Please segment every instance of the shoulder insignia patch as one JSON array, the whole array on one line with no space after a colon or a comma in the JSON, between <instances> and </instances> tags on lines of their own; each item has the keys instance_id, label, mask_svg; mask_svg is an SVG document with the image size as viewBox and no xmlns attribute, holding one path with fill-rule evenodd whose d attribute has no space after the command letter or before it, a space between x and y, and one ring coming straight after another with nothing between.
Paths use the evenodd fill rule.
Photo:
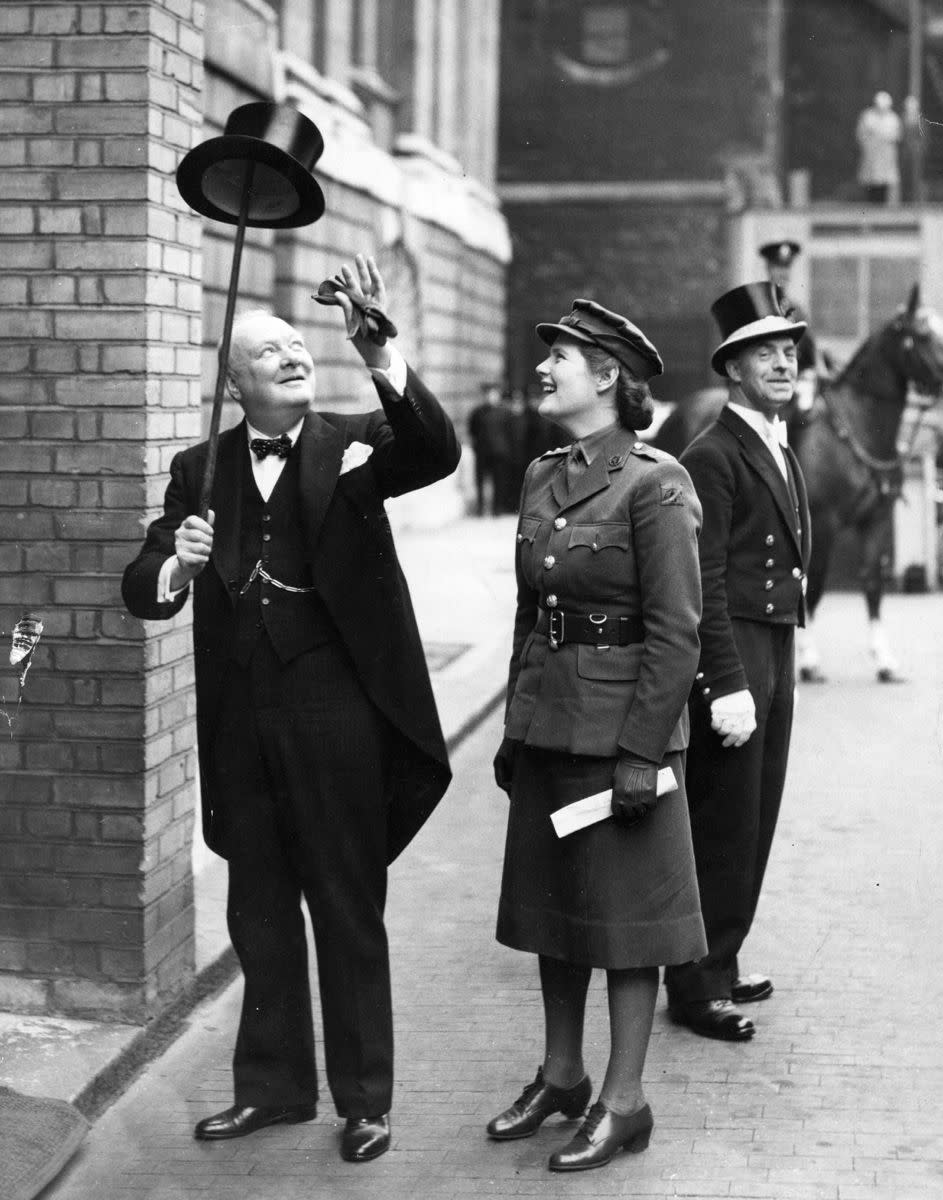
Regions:
<instances>
[{"instance_id":1,"label":"shoulder insignia patch","mask_svg":"<svg viewBox=\"0 0 943 1200\"><path fill-rule=\"evenodd\" d=\"M661 506L684 506L683 488L678 484L661 484Z\"/></svg>"}]
</instances>

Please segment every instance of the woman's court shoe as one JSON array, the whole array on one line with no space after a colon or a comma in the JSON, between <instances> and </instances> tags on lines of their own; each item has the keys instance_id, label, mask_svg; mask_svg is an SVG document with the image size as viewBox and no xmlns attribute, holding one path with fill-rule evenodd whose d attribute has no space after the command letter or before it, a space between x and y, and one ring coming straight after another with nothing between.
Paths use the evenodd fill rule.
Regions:
<instances>
[{"instance_id":1,"label":"woman's court shoe","mask_svg":"<svg viewBox=\"0 0 943 1200\"><path fill-rule=\"evenodd\" d=\"M756 1029L752 1022L741 1013L728 998L674 1004L669 1006L669 1013L674 1023L683 1025L702 1036L723 1040L742 1041L751 1039Z\"/></svg>"},{"instance_id":2,"label":"woman's court shoe","mask_svg":"<svg viewBox=\"0 0 943 1200\"><path fill-rule=\"evenodd\" d=\"M731 998L734 1004L739 1004L755 1002L767 999L773 992L774 988L770 977L755 974L737 978L731 988Z\"/></svg>"},{"instance_id":3,"label":"woman's court shoe","mask_svg":"<svg viewBox=\"0 0 943 1200\"><path fill-rule=\"evenodd\" d=\"M384 1114L376 1117L368 1118L348 1118L342 1136L341 1155L344 1160L351 1162L364 1162L377 1158L389 1149L391 1136L389 1114Z\"/></svg>"},{"instance_id":4,"label":"woman's court shoe","mask_svg":"<svg viewBox=\"0 0 943 1200\"><path fill-rule=\"evenodd\" d=\"M195 1126L194 1137L198 1140L222 1140L244 1136L264 1127L281 1123L289 1124L306 1122L315 1119L317 1115L316 1104L275 1107L234 1106L201 1121Z\"/></svg>"},{"instance_id":5,"label":"woman's court shoe","mask_svg":"<svg viewBox=\"0 0 943 1200\"><path fill-rule=\"evenodd\" d=\"M587 1075L572 1088L561 1088L545 1082L542 1068L538 1068L535 1080L527 1086L513 1105L487 1124L487 1136L497 1140L509 1140L532 1136L548 1116L558 1112L571 1119L581 1116L586 1110L592 1091L591 1081Z\"/></svg>"},{"instance_id":6,"label":"woman's court shoe","mask_svg":"<svg viewBox=\"0 0 943 1200\"><path fill-rule=\"evenodd\" d=\"M621 1150L631 1153L638 1153L647 1149L653 1127L652 1111L647 1104L633 1114L622 1115L611 1112L602 1101L597 1101L590 1109L583 1124L566 1147L550 1156L548 1164L550 1170L559 1172L584 1170L602 1166L608 1163L614 1154Z\"/></svg>"}]
</instances>

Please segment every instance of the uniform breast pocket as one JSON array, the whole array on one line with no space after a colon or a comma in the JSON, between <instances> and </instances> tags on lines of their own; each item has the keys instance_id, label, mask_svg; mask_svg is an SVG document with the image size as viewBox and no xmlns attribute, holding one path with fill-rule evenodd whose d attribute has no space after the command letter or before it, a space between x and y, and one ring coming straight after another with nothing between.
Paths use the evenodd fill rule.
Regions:
<instances>
[{"instance_id":1,"label":"uniform breast pocket","mask_svg":"<svg viewBox=\"0 0 943 1200\"><path fill-rule=\"evenodd\" d=\"M643 649L641 644L600 648L592 645L580 644L577 648L577 673L582 679L607 681L633 681L638 679Z\"/></svg>"},{"instance_id":2,"label":"uniform breast pocket","mask_svg":"<svg viewBox=\"0 0 943 1200\"><path fill-rule=\"evenodd\" d=\"M569 551L589 551L596 553L603 551L617 551L628 552L630 545L630 531L628 526L623 524L589 526L576 525L572 528L568 544Z\"/></svg>"}]
</instances>

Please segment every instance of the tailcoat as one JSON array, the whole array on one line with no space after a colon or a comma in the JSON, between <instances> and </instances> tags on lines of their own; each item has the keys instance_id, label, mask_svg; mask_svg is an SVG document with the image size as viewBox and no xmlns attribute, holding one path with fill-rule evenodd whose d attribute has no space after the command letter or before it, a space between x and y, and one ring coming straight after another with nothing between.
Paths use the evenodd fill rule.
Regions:
<instances>
[{"instance_id":1,"label":"tailcoat","mask_svg":"<svg viewBox=\"0 0 943 1200\"><path fill-rule=\"evenodd\" d=\"M624 967L683 961L704 948L680 763L688 734L685 704L697 665L700 588L696 544L701 509L686 472L674 459L638 440L634 432L615 426L593 438L591 462L568 484L568 448L542 456L528 467L521 500L516 559L518 593L506 708L505 736L521 746L515 760L497 938L506 944L579 964ZM557 840L549 813L584 796L611 789L614 768L621 753L672 766L680 786L635 826L624 826L611 819ZM547 635L548 613L628 617L643 630L632 644L590 644L560 640L556 650Z\"/></svg>"},{"instance_id":2,"label":"tailcoat","mask_svg":"<svg viewBox=\"0 0 943 1200\"><path fill-rule=\"evenodd\" d=\"M408 587L399 565L383 500L432 483L454 471L460 452L451 421L410 368L402 399L381 379L375 381L383 409L366 414L307 413L295 451L299 461L300 512L306 557L312 579L367 694L396 732L395 790L390 800L389 859L395 859L429 815L450 781L448 761ZM242 466L248 455L245 422L221 434L210 508L215 511L214 546L209 565L194 581L193 642L196 674L198 743L204 837L211 848L225 855L214 818L221 803L214 768L214 745L220 696L237 629L237 602L240 586L240 538L245 479ZM171 604L157 603L157 578L164 560L174 553L174 533L186 515L196 512L208 445L202 443L176 454L171 464L164 514L150 525L141 551L125 572L121 591L131 613L144 619L167 620L183 608L190 589L184 589ZM340 474L344 450L355 441L373 447L364 465Z\"/></svg>"},{"instance_id":3,"label":"tailcoat","mask_svg":"<svg viewBox=\"0 0 943 1200\"><path fill-rule=\"evenodd\" d=\"M198 743L203 827L206 843L228 860L227 926L244 972L245 989L233 1063L236 1105L309 1105L318 1098L302 895L307 903L317 951L327 1077L338 1114L362 1119L390 1111L393 1076L393 1039L389 960L383 916L389 862L406 846L443 795L451 775L410 596L397 559L383 500L443 478L455 468L460 452L450 420L411 370L402 397L379 378L375 380L382 408L367 414L308 413L273 491L265 500L254 480L245 422L221 434L210 506L216 515L211 560L192 583ZM122 590L129 611L147 620L171 618L184 606L189 588L165 604L157 599L161 565L174 553L174 532L188 514L197 512L208 446L204 443L175 455L162 515L149 526L142 550L125 571Z\"/></svg>"},{"instance_id":4,"label":"tailcoat","mask_svg":"<svg viewBox=\"0 0 943 1200\"><path fill-rule=\"evenodd\" d=\"M670 1000L679 1002L727 998L738 970L737 956L753 920L778 814L785 778L792 723L794 684L794 629L805 622L805 588L810 549L809 510L805 486L796 456L783 446L789 476L784 480L773 456L758 434L727 406L715 421L681 454L703 507L703 526L698 546L703 590L700 661L689 704L691 735L686 776L699 885L709 951L699 963L665 972ZM743 747L723 747L721 737L711 729L711 701L749 688L756 707L757 728Z\"/></svg>"}]
</instances>

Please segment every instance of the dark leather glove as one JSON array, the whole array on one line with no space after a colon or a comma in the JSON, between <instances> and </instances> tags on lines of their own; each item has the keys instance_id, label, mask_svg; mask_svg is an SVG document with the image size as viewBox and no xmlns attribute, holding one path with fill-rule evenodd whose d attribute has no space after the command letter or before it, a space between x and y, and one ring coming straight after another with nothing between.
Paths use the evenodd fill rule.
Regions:
<instances>
[{"instance_id":1,"label":"dark leather glove","mask_svg":"<svg viewBox=\"0 0 943 1200\"><path fill-rule=\"evenodd\" d=\"M493 765L495 782L499 788L510 794L514 767L517 751L521 743L505 736L494 759Z\"/></svg>"},{"instance_id":2,"label":"dark leather glove","mask_svg":"<svg viewBox=\"0 0 943 1200\"><path fill-rule=\"evenodd\" d=\"M657 801L657 788L658 764L632 755L622 755L619 759L613 776L612 815L624 824L634 824L655 808Z\"/></svg>"},{"instance_id":3,"label":"dark leather glove","mask_svg":"<svg viewBox=\"0 0 943 1200\"><path fill-rule=\"evenodd\" d=\"M351 336L355 333L369 341L381 346L390 338L397 337L398 329L378 304L366 300L347 284L340 275L322 282L313 298L320 304L337 305L336 293L343 292L350 300L360 328L348 331Z\"/></svg>"}]
</instances>

